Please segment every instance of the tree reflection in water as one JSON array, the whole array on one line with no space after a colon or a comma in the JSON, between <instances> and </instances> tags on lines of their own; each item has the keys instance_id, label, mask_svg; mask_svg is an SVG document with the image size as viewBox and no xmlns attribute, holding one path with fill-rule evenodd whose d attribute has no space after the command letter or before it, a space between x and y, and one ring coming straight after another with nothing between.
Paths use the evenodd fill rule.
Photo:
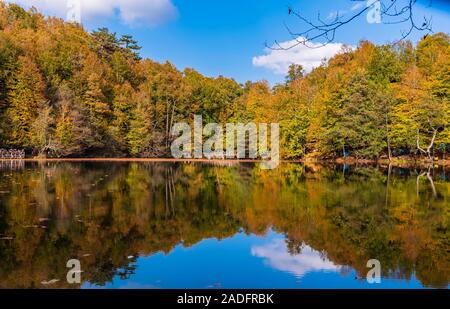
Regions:
<instances>
[{"instance_id":1,"label":"tree reflection in water","mask_svg":"<svg viewBox=\"0 0 450 309\"><path fill-rule=\"evenodd\" d=\"M27 162L21 166L12 168L6 163L0 166L0 287L43 288L42 282L66 278L66 260L73 258L81 259L83 267L83 280L101 285L110 282L116 275L126 279L136 271L133 263L137 256L147 256L159 252L169 253L179 244L189 247L207 238L227 238L241 231L261 235L271 229L286 236L286 247L293 258L285 261L300 264L295 255L319 252L330 261L327 267L341 266L354 268L360 277L365 277L367 260L376 258L382 263L384 277L408 279L415 275L424 286L447 287L450 281L450 211L449 206L450 184L443 170L428 170L425 174L411 170L392 168L352 167L342 168L285 164L272 171L261 170L250 164L222 166L204 164L113 162L55 162L39 163ZM254 254L264 256L268 254L267 248L255 248ZM75 287L60 280L50 287ZM420 186L425 176L432 186Z\"/></svg>"}]
</instances>

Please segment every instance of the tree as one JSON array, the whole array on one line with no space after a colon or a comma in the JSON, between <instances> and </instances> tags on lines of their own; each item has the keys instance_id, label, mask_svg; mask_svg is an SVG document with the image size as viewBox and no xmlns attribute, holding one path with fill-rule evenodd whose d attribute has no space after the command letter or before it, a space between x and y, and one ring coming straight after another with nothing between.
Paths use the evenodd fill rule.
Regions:
<instances>
[{"instance_id":1,"label":"tree","mask_svg":"<svg viewBox=\"0 0 450 309\"><path fill-rule=\"evenodd\" d=\"M44 94L45 86L39 69L33 60L27 56L20 56L18 62L18 70L13 74L9 92L9 106L7 112L11 121L10 134L10 144L16 147L27 148L33 148L37 146L36 142L39 141L37 134L33 129L35 121L46 107L46 103ZM41 130L47 130L42 127Z\"/></svg>"},{"instance_id":2,"label":"tree","mask_svg":"<svg viewBox=\"0 0 450 309\"><path fill-rule=\"evenodd\" d=\"M289 84L293 82L302 78L303 78L304 74L304 70L302 65L298 64L291 64L289 67L288 73L286 77L286 84Z\"/></svg>"},{"instance_id":3,"label":"tree","mask_svg":"<svg viewBox=\"0 0 450 309\"><path fill-rule=\"evenodd\" d=\"M132 118L133 107L135 103L132 101L133 89L129 83L127 83L116 87L115 94L113 102L113 119L110 130L112 133L114 139L118 145L122 152L126 153L128 148L127 135L130 129Z\"/></svg>"},{"instance_id":4,"label":"tree","mask_svg":"<svg viewBox=\"0 0 450 309\"><path fill-rule=\"evenodd\" d=\"M92 135L90 148L102 148L108 145L109 140L108 131L108 118L111 114L111 109L107 102L102 89L102 82L100 77L97 73L93 73L87 77L87 86L82 98L83 104L83 108L82 110L89 122L89 125Z\"/></svg>"},{"instance_id":5,"label":"tree","mask_svg":"<svg viewBox=\"0 0 450 309\"><path fill-rule=\"evenodd\" d=\"M339 122L335 128L337 135L341 137L344 152L350 150L356 157L369 158L378 158L386 147L385 140L386 135L383 129L384 125L383 109L378 99L376 90L364 76L364 73L360 73L351 80L346 91L343 95L342 100L342 109L339 115Z\"/></svg>"},{"instance_id":6,"label":"tree","mask_svg":"<svg viewBox=\"0 0 450 309\"><path fill-rule=\"evenodd\" d=\"M80 107L76 104L73 92L66 86L61 86L57 92L57 100L56 104L57 109L56 124L54 142L57 145L53 151L55 156L70 156L83 155L85 149L94 143L92 133L86 119L85 119L80 111Z\"/></svg>"},{"instance_id":7,"label":"tree","mask_svg":"<svg viewBox=\"0 0 450 309\"><path fill-rule=\"evenodd\" d=\"M391 132L392 118L392 109L395 103L394 93L394 89L401 80L402 75L404 72L404 68L400 60L400 55L394 50L394 46L390 45L384 45L376 48L369 67L370 78L376 88L376 94L385 119L384 124L384 130L386 134L387 154L390 161L392 160L392 147L391 142L392 136Z\"/></svg>"},{"instance_id":8,"label":"tree","mask_svg":"<svg viewBox=\"0 0 450 309\"><path fill-rule=\"evenodd\" d=\"M119 50L120 50L120 46L119 41L117 38L116 33L112 33L106 28L100 28L92 33L93 42L92 47L99 56L104 59L109 60L112 55Z\"/></svg>"},{"instance_id":9,"label":"tree","mask_svg":"<svg viewBox=\"0 0 450 309\"><path fill-rule=\"evenodd\" d=\"M137 94L137 104L133 107L128 131L126 137L130 154L136 156L148 156L152 155L150 147L154 141L154 125L153 127L154 120L152 116L153 112L149 100L148 94L141 92Z\"/></svg>"},{"instance_id":10,"label":"tree","mask_svg":"<svg viewBox=\"0 0 450 309\"><path fill-rule=\"evenodd\" d=\"M139 51L143 48L139 46L137 41L133 39L134 38L130 35L122 35L118 42L124 49L130 53L135 60L140 60Z\"/></svg>"},{"instance_id":11,"label":"tree","mask_svg":"<svg viewBox=\"0 0 450 309\"><path fill-rule=\"evenodd\" d=\"M52 140L52 131L50 126L53 124L52 110L52 106L46 106L40 109L37 117L32 126L33 138L31 142L34 146L36 150L39 157L46 157L50 151L55 151L56 149L55 145Z\"/></svg>"}]
</instances>

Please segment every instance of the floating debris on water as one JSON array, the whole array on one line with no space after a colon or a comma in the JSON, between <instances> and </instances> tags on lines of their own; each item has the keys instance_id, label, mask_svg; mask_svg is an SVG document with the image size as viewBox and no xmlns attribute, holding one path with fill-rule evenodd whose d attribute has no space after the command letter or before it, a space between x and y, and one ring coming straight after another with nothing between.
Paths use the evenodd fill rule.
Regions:
<instances>
[{"instance_id":1,"label":"floating debris on water","mask_svg":"<svg viewBox=\"0 0 450 309\"><path fill-rule=\"evenodd\" d=\"M54 284L60 281L59 279L53 279L49 281L42 281L41 284L44 285L49 285Z\"/></svg>"}]
</instances>

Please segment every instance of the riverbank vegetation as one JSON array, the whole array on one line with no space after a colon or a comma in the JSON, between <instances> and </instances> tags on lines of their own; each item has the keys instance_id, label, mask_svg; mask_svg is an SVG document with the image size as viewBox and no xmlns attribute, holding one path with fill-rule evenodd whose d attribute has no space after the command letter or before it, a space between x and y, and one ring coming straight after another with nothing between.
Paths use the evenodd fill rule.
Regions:
<instances>
[{"instance_id":1,"label":"riverbank vegetation","mask_svg":"<svg viewBox=\"0 0 450 309\"><path fill-rule=\"evenodd\" d=\"M202 115L205 122L279 122L281 127L281 151L283 159L352 157L360 159L372 159L417 155L429 159L436 155L443 159L450 148L450 39L447 34L438 33L424 37L416 46L406 40L393 45L377 46L367 41L361 41L357 48L347 47L307 75L299 65L292 65L285 83L271 87L264 81L240 83L225 77L209 78L192 69L179 70L169 62L159 63L140 57L138 42L128 35L119 36L105 28L89 33L79 25L67 23L60 19L45 17L35 11L27 11L16 5L8 5L1 3L0 8L0 148L25 149L29 155L49 157L170 157L170 130L173 124L180 121L191 121L195 114Z\"/></svg>"}]
</instances>

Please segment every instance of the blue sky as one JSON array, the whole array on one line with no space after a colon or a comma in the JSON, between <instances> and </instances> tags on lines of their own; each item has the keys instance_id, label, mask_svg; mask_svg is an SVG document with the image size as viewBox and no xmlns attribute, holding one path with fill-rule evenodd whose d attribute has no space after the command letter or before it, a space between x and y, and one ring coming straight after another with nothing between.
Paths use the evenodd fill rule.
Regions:
<instances>
[{"instance_id":1,"label":"blue sky","mask_svg":"<svg viewBox=\"0 0 450 309\"><path fill-rule=\"evenodd\" d=\"M305 29L298 19L287 14L288 7L292 6L304 16L314 19L319 11L323 19L330 18L339 11L340 15L350 16L357 5L367 3L348 0L318 0L314 1L300 0L121 0L79 0L81 4L83 25L89 30L104 26L119 34L132 34L143 47L141 55L161 62L170 61L180 69L191 67L208 76L222 75L234 78L239 82L265 79L273 84L283 81L285 68L290 62L302 62L307 66L313 66L321 59L332 55L340 48L339 44L321 49L289 51L282 53L265 50L265 42L270 44L277 40L281 42L291 39L284 25L286 22L292 29L299 30ZM368 23L364 15L356 21L340 30L336 35L335 42L354 46L362 39L367 39L376 43L385 43L393 41L401 37L401 27ZM416 9L417 19L424 15L433 17L433 31L450 32L450 1L433 0L433 7L426 7L430 0L420 0ZM78 0L7 0L28 6L33 5L46 14L59 16L64 18L67 14L67 2ZM410 38L415 42L424 33L413 33Z\"/></svg>"}]
</instances>

